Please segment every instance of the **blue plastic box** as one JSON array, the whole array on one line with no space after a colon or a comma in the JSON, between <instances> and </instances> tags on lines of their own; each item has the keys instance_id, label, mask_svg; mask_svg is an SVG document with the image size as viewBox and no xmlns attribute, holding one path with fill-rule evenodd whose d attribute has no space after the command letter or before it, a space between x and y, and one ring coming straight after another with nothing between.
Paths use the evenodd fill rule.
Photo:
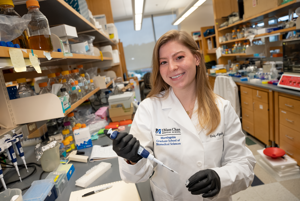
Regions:
<instances>
[{"instance_id":1,"label":"blue plastic box","mask_svg":"<svg viewBox=\"0 0 300 201\"><path fill-rule=\"evenodd\" d=\"M24 195L23 197L23 201L55 201L57 198L58 197L55 186L53 181L46 179L48 180L42 180L34 181L31 185L31 186L28 190Z\"/></svg>"}]
</instances>

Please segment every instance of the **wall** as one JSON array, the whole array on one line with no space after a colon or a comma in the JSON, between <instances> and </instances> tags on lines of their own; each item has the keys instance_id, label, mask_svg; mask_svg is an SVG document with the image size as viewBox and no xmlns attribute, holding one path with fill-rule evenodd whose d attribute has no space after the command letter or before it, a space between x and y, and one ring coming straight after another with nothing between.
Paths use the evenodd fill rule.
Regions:
<instances>
[{"instance_id":1,"label":"wall","mask_svg":"<svg viewBox=\"0 0 300 201\"><path fill-rule=\"evenodd\" d=\"M214 24L214 18L213 5L211 4L207 5L202 5L183 21L179 26L179 30L185 31L191 34L191 32L196 31L200 31L200 27L209 26L213 26ZM179 8L177 12L178 12L179 15L185 8Z\"/></svg>"}]
</instances>

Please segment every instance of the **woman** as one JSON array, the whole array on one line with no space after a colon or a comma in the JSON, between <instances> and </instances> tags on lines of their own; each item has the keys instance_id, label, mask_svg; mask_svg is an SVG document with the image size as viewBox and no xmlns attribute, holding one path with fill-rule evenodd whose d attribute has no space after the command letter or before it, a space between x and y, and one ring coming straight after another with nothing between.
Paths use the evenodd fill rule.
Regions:
<instances>
[{"instance_id":1,"label":"woman","mask_svg":"<svg viewBox=\"0 0 300 201\"><path fill-rule=\"evenodd\" d=\"M147 98L139 105L129 134L121 132L113 143L113 148L120 157L119 162L121 178L125 181L134 183L143 182L149 179L154 200L180 200L199 201L213 198L218 201L231 200L231 195L247 188L251 183L254 177L253 169L255 164L255 159L250 150L245 147L245 137L242 131L240 121L230 103L214 94L208 83L205 65L194 39L185 32L172 30L164 34L156 43L153 54L152 89ZM140 157L137 153L138 148L140 144L166 165L178 172L178 174L173 173L165 168Z\"/></svg>"}]
</instances>

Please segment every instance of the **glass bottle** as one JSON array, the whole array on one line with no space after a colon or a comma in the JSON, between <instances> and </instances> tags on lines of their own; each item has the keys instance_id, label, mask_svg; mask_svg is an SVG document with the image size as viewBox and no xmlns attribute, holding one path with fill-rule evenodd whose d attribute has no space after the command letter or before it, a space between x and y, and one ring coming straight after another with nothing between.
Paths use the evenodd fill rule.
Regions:
<instances>
[{"instance_id":1,"label":"glass bottle","mask_svg":"<svg viewBox=\"0 0 300 201\"><path fill-rule=\"evenodd\" d=\"M83 94L82 90L81 89L78 85L78 81L77 80L73 82L77 92L78 100L82 99L84 95ZM72 90L73 92L73 88L72 86Z\"/></svg>"},{"instance_id":2,"label":"glass bottle","mask_svg":"<svg viewBox=\"0 0 300 201\"><path fill-rule=\"evenodd\" d=\"M66 137L72 136L70 133L69 129L65 129L63 130L62 131L62 132L64 140L68 138Z\"/></svg>"},{"instance_id":3,"label":"glass bottle","mask_svg":"<svg viewBox=\"0 0 300 201\"><path fill-rule=\"evenodd\" d=\"M71 85L68 84L65 78L64 80L63 78L62 83L62 88L65 88L66 90L69 94L70 95L71 95L72 89Z\"/></svg>"},{"instance_id":4,"label":"glass bottle","mask_svg":"<svg viewBox=\"0 0 300 201\"><path fill-rule=\"evenodd\" d=\"M39 95L49 93L51 93L48 87L47 82L42 82L44 83L39 83L40 90Z\"/></svg>"},{"instance_id":5,"label":"glass bottle","mask_svg":"<svg viewBox=\"0 0 300 201\"><path fill-rule=\"evenodd\" d=\"M39 2L36 0L26 0L26 5L28 9L28 14L31 14L31 20L29 24L28 23L29 36L29 40L30 48L33 49L51 51L53 50L53 48L50 36L51 36L51 34L48 21L46 17L41 13L39 9L40 7Z\"/></svg>"},{"instance_id":6,"label":"glass bottle","mask_svg":"<svg viewBox=\"0 0 300 201\"><path fill-rule=\"evenodd\" d=\"M64 122L68 122L69 121L70 122L72 127L74 127L76 125L77 121L75 117L74 116L74 112L71 112L71 114L70 112L64 120Z\"/></svg>"},{"instance_id":7,"label":"glass bottle","mask_svg":"<svg viewBox=\"0 0 300 201\"><path fill-rule=\"evenodd\" d=\"M56 74L55 72L57 83L62 83L62 77L61 73L57 72Z\"/></svg>"},{"instance_id":8,"label":"glass bottle","mask_svg":"<svg viewBox=\"0 0 300 201\"><path fill-rule=\"evenodd\" d=\"M70 97L68 92L67 92L66 88L61 88L60 91L60 98L59 98L61 102L63 109L64 113L67 109L69 109L71 105L70 101Z\"/></svg>"},{"instance_id":9,"label":"glass bottle","mask_svg":"<svg viewBox=\"0 0 300 201\"><path fill-rule=\"evenodd\" d=\"M89 92L93 91L94 89L95 91L95 86L92 78L90 81L89 88Z\"/></svg>"},{"instance_id":10,"label":"glass bottle","mask_svg":"<svg viewBox=\"0 0 300 201\"><path fill-rule=\"evenodd\" d=\"M89 87L89 83L86 79L84 74L79 75L81 76L78 82L79 82L79 81L83 84L80 86L84 95L86 95L88 93Z\"/></svg>"},{"instance_id":11,"label":"glass bottle","mask_svg":"<svg viewBox=\"0 0 300 201\"><path fill-rule=\"evenodd\" d=\"M240 29L237 29L237 38L240 39L241 37Z\"/></svg>"},{"instance_id":12,"label":"glass bottle","mask_svg":"<svg viewBox=\"0 0 300 201\"><path fill-rule=\"evenodd\" d=\"M90 79L91 79L89 74L83 69L83 65L78 65L77 67L79 71L79 74L84 74L86 79L87 81L88 79L88 83Z\"/></svg>"},{"instance_id":13,"label":"glass bottle","mask_svg":"<svg viewBox=\"0 0 300 201\"><path fill-rule=\"evenodd\" d=\"M77 88L76 90L75 82L72 82L71 86L72 84L72 90L70 96L70 100L71 104L73 104L79 100L78 93Z\"/></svg>"},{"instance_id":14,"label":"glass bottle","mask_svg":"<svg viewBox=\"0 0 300 201\"><path fill-rule=\"evenodd\" d=\"M18 16L20 19L21 17L14 9L14 4L12 0L7 0L3 1L4 0L0 1L0 14L6 15L9 16ZM17 38L13 40L12 41L13 44L19 44L21 48L25 48L29 49L28 35L28 31L29 30L25 29L22 34Z\"/></svg>"},{"instance_id":15,"label":"glass bottle","mask_svg":"<svg viewBox=\"0 0 300 201\"><path fill-rule=\"evenodd\" d=\"M61 142L64 144L66 153L68 153L72 151L72 149L70 145L70 141L67 139L66 139Z\"/></svg>"},{"instance_id":16,"label":"glass bottle","mask_svg":"<svg viewBox=\"0 0 300 201\"><path fill-rule=\"evenodd\" d=\"M52 86L52 85L58 83L56 79L56 77L55 73L50 73L52 74L48 74L48 79L49 77L48 82L48 87L51 92Z\"/></svg>"},{"instance_id":17,"label":"glass bottle","mask_svg":"<svg viewBox=\"0 0 300 201\"><path fill-rule=\"evenodd\" d=\"M63 79L67 79L66 80L69 85L71 85L72 82L74 82L74 79L71 78L70 75L69 71L63 71L61 72Z\"/></svg>"},{"instance_id":18,"label":"glass bottle","mask_svg":"<svg viewBox=\"0 0 300 201\"><path fill-rule=\"evenodd\" d=\"M74 138L73 136L68 136L66 139L70 142L70 146L72 150L75 150L76 148Z\"/></svg>"},{"instance_id":19,"label":"glass bottle","mask_svg":"<svg viewBox=\"0 0 300 201\"><path fill-rule=\"evenodd\" d=\"M65 159L67 156L64 144L62 143L60 143L60 148L59 149L60 153L60 157L61 159Z\"/></svg>"},{"instance_id":20,"label":"glass bottle","mask_svg":"<svg viewBox=\"0 0 300 201\"><path fill-rule=\"evenodd\" d=\"M237 35L235 29L233 29L232 32L232 40L233 40L237 39Z\"/></svg>"},{"instance_id":21,"label":"glass bottle","mask_svg":"<svg viewBox=\"0 0 300 201\"><path fill-rule=\"evenodd\" d=\"M69 121L65 122L64 123L64 130L67 130L65 129L69 130L70 133L72 133L72 129L71 122Z\"/></svg>"},{"instance_id":22,"label":"glass bottle","mask_svg":"<svg viewBox=\"0 0 300 201\"><path fill-rule=\"evenodd\" d=\"M75 69L71 71L73 75L73 80L77 80L78 81L80 77L79 72L79 70L77 69Z\"/></svg>"},{"instance_id":23,"label":"glass bottle","mask_svg":"<svg viewBox=\"0 0 300 201\"><path fill-rule=\"evenodd\" d=\"M34 91L28 86L26 82L26 78L19 78L21 79L17 79L18 87L17 94L17 98L21 98L33 96L34 95Z\"/></svg>"}]
</instances>

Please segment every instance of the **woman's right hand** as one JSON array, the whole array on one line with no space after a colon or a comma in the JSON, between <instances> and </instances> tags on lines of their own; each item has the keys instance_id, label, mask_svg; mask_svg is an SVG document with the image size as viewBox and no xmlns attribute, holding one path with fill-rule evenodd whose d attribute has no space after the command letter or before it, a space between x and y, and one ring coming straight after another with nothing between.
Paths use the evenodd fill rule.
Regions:
<instances>
[{"instance_id":1,"label":"woman's right hand","mask_svg":"<svg viewBox=\"0 0 300 201\"><path fill-rule=\"evenodd\" d=\"M125 132L120 132L117 137L113 140L113 149L117 154L117 155L126 159L134 163L136 163L142 158L138 153L137 155L140 144L138 140L132 135Z\"/></svg>"}]
</instances>

